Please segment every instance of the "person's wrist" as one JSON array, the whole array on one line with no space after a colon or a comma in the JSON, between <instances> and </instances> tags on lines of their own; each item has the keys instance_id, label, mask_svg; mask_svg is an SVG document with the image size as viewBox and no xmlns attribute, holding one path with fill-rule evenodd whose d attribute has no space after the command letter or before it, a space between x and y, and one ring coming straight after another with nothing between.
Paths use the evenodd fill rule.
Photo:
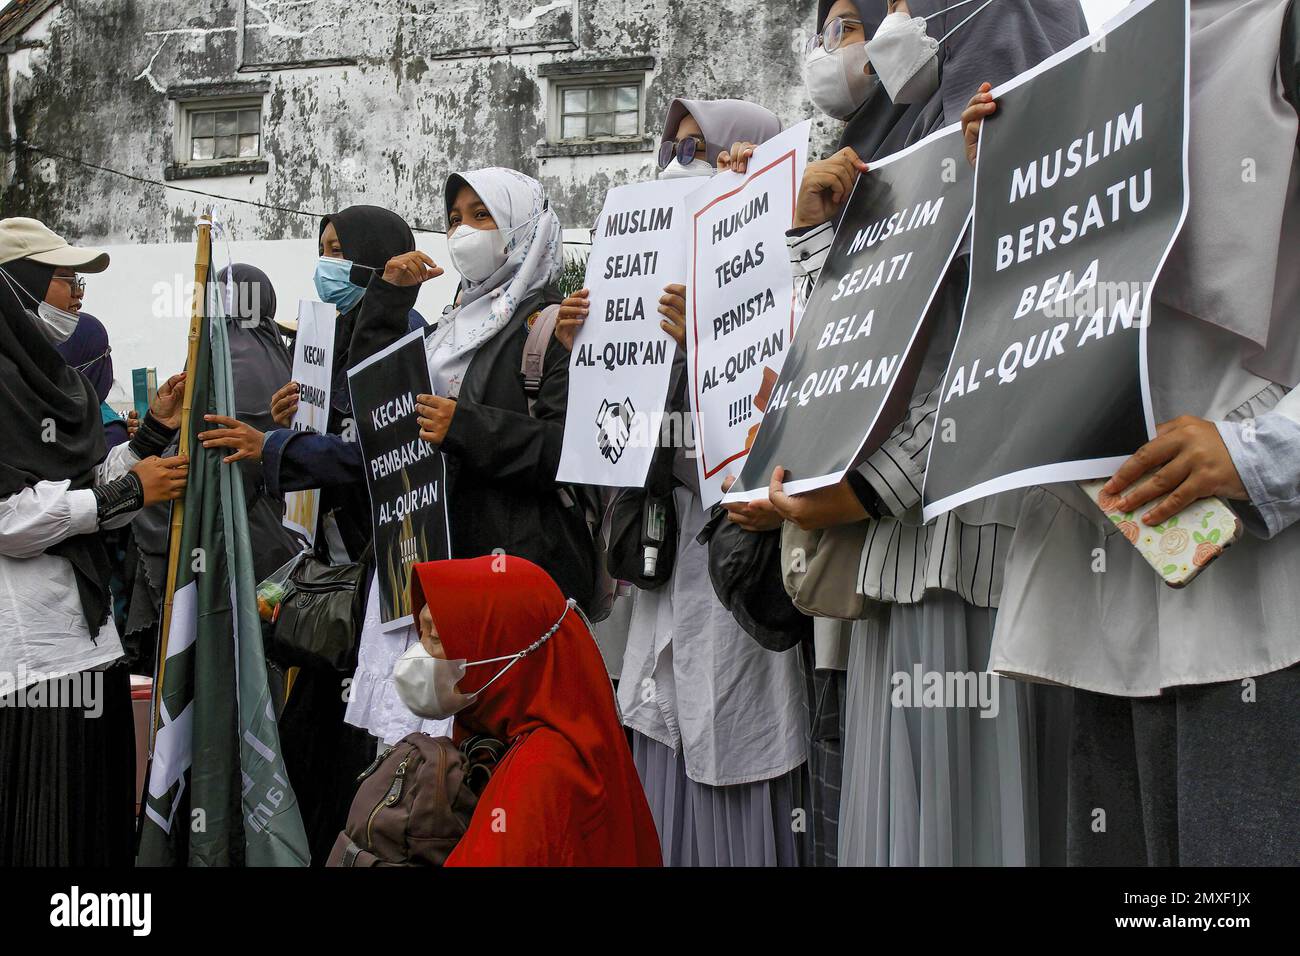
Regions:
<instances>
[{"instance_id":1,"label":"person's wrist","mask_svg":"<svg viewBox=\"0 0 1300 956\"><path fill-rule=\"evenodd\" d=\"M865 512L865 517L878 520L882 517L885 512L879 496L868 480L858 471L854 469L846 473L845 487Z\"/></svg>"},{"instance_id":2,"label":"person's wrist","mask_svg":"<svg viewBox=\"0 0 1300 956\"><path fill-rule=\"evenodd\" d=\"M139 460L161 454L174 439L178 429L167 425L160 421L150 409L129 444L130 450Z\"/></svg>"},{"instance_id":3,"label":"person's wrist","mask_svg":"<svg viewBox=\"0 0 1300 956\"><path fill-rule=\"evenodd\" d=\"M115 517L140 510L144 505L144 492L143 485L138 475L132 471L113 481L93 488L96 504L97 521L101 525Z\"/></svg>"},{"instance_id":4,"label":"person's wrist","mask_svg":"<svg viewBox=\"0 0 1300 956\"><path fill-rule=\"evenodd\" d=\"M808 229L822 224L827 221L829 217L817 218L811 217L796 210L792 228L797 229Z\"/></svg>"}]
</instances>

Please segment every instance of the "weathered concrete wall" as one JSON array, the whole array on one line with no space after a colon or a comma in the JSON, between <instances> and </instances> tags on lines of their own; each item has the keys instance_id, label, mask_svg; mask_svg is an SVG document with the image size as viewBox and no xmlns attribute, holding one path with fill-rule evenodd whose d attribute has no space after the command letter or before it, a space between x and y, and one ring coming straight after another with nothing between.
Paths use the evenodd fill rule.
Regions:
<instances>
[{"instance_id":1,"label":"weathered concrete wall","mask_svg":"<svg viewBox=\"0 0 1300 956\"><path fill-rule=\"evenodd\" d=\"M654 153L539 157L537 147L545 142L546 107L539 67L546 63L647 56L656 58L646 90L647 131L654 135L673 96L749 98L774 110L789 124L814 114L799 76L802 46L813 27L813 0L360 0L67 0L22 38L29 47L7 55L4 69L12 102L3 118L12 136L154 180L173 156L171 87L226 81L268 80L263 130L268 174L179 181L175 184L297 209L333 210L358 201L390 206L415 224L442 228L441 183L450 170L492 165L511 165L542 178L566 227L586 225L595 217L608 187L650 176ZM34 215L85 241L112 243L187 241L205 199L21 152L0 192L0 212ZM228 203L217 210L236 239L314 238L316 223L309 217Z\"/></svg>"}]
</instances>

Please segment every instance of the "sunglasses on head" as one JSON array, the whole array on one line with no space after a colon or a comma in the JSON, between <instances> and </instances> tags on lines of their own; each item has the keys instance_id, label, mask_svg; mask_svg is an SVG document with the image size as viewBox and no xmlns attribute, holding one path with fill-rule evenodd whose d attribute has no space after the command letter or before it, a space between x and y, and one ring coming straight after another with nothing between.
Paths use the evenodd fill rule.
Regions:
<instances>
[{"instance_id":1,"label":"sunglasses on head","mask_svg":"<svg viewBox=\"0 0 1300 956\"><path fill-rule=\"evenodd\" d=\"M701 138L691 136L678 140L666 140L660 146L658 158L658 165L661 170L667 168L676 156L679 163L684 166L690 165L698 156L707 159L707 145Z\"/></svg>"}]
</instances>

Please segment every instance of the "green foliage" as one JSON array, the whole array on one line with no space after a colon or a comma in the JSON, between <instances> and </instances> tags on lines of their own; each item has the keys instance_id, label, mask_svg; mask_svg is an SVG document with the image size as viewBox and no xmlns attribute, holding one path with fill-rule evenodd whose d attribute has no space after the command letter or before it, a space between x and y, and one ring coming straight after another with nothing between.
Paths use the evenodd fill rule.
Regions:
<instances>
[{"instance_id":1,"label":"green foliage","mask_svg":"<svg viewBox=\"0 0 1300 956\"><path fill-rule=\"evenodd\" d=\"M558 283L559 290L564 297L569 296L583 288L587 261L587 253L576 253L565 257L565 262Z\"/></svg>"}]
</instances>

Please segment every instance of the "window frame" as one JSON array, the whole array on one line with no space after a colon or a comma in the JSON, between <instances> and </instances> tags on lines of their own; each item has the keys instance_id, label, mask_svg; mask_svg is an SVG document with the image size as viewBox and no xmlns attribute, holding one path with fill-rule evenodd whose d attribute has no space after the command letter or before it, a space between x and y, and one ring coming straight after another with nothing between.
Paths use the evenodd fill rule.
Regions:
<instances>
[{"instance_id":1,"label":"window frame","mask_svg":"<svg viewBox=\"0 0 1300 956\"><path fill-rule=\"evenodd\" d=\"M645 71L620 71L616 72L592 71L550 77L547 116L547 144L552 147L564 148L605 144L639 146L645 138L647 75ZM637 91L636 128L632 133L615 133L565 138L563 128L565 116L583 115L589 117L593 115L607 115L613 117L611 128L616 128L618 114L628 114L630 110L619 110L615 101L613 110L587 111L580 113L565 113L565 93L580 90L610 89L617 100L617 89L635 87Z\"/></svg>"},{"instance_id":2,"label":"window frame","mask_svg":"<svg viewBox=\"0 0 1300 956\"><path fill-rule=\"evenodd\" d=\"M266 157L266 131L265 96L261 94L246 95L206 96L176 100L174 128L174 165L192 173L210 170L215 174L226 168L264 164ZM225 112L240 113L255 109L258 113L258 149L256 155L200 159L193 159L194 120L198 115ZM237 120L236 136L236 153L240 134ZM216 138L214 129L214 154Z\"/></svg>"}]
</instances>

